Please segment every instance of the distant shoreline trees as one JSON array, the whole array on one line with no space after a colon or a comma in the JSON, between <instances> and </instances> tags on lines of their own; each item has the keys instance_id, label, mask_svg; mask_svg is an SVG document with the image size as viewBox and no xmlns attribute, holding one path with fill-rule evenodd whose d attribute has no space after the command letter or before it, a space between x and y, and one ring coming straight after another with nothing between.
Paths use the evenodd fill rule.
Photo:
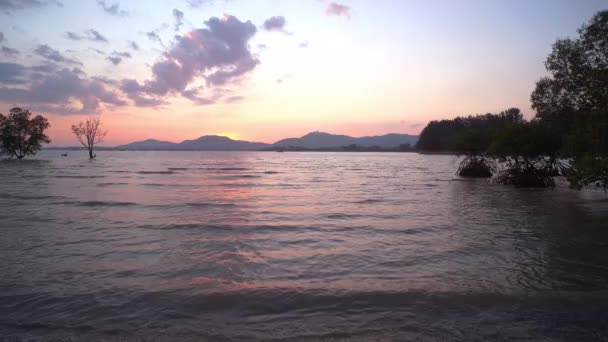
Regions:
<instances>
[{"instance_id":1,"label":"distant shoreline trees","mask_svg":"<svg viewBox=\"0 0 608 342\"><path fill-rule=\"evenodd\" d=\"M545 64L551 76L540 79L531 95L532 107L537 113L530 122L524 121L519 110L512 109L512 114L519 114L503 121L499 120L504 113L462 117L451 120L431 121L422 132L416 148L424 152L449 152L466 155L457 172L463 176L471 175L468 171L476 171L472 175L486 176L491 167L480 168L480 160L496 160L500 168L497 179L500 183L526 187L544 187L554 185L553 175L565 175L571 187L578 189L592 184L608 190L608 11L600 11L579 30L579 37L575 39L563 39L556 42Z\"/></svg>"},{"instance_id":2,"label":"distant shoreline trees","mask_svg":"<svg viewBox=\"0 0 608 342\"><path fill-rule=\"evenodd\" d=\"M43 143L51 143L49 138L44 131L50 127L48 120L40 115L31 118L32 114L27 110L17 107L10 109L8 117L0 113L0 156L5 156L12 159L13 158L22 159L27 156L36 154L42 147Z\"/></svg>"}]
</instances>

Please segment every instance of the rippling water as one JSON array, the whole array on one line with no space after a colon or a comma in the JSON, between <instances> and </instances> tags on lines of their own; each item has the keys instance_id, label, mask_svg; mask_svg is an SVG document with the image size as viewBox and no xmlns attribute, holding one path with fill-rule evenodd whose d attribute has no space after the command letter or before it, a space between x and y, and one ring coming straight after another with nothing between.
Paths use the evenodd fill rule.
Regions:
<instances>
[{"instance_id":1,"label":"rippling water","mask_svg":"<svg viewBox=\"0 0 608 342\"><path fill-rule=\"evenodd\" d=\"M71 152L63 159L58 151L43 151L34 161L0 162L0 335L7 339L112 340L213 340L493 340L599 340L608 338L608 201L602 192L588 191L578 193L561 186L552 190L526 190L455 178L455 157L410 154L229 152L99 152L98 160L88 161L84 152Z\"/></svg>"}]
</instances>

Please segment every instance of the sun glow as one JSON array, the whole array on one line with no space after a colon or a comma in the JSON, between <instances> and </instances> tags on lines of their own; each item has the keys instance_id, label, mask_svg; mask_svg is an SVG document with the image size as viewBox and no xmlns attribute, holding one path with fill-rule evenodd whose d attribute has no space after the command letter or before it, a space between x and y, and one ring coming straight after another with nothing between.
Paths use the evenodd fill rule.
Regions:
<instances>
[{"instance_id":1,"label":"sun glow","mask_svg":"<svg viewBox=\"0 0 608 342\"><path fill-rule=\"evenodd\" d=\"M216 133L215 135L227 137L233 140L239 140L240 138L240 134L236 133L229 133L224 132L220 133Z\"/></svg>"}]
</instances>

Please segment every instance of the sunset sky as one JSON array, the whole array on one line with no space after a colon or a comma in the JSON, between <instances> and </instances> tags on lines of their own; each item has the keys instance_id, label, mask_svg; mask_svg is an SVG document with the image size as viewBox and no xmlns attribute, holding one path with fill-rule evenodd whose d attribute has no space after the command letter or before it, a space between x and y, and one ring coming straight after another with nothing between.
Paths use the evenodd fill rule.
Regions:
<instances>
[{"instance_id":1,"label":"sunset sky","mask_svg":"<svg viewBox=\"0 0 608 342\"><path fill-rule=\"evenodd\" d=\"M545 74L543 63L556 39L570 36L597 11L608 8L608 0L515 0L505 1L473 0L409 0L343 0L336 2L317 0L164 0L152 1L98 0L1 0L0 5L0 113L14 106L21 106L48 117L52 126L49 133L54 145L76 145L69 126L89 116L100 115L109 132L105 146L152 138L179 141L214 133L244 140L270 142L287 137L297 137L316 130L357 136L396 133L418 134L428 120L499 111L516 105L531 117L529 97L536 81Z\"/></svg>"}]
</instances>

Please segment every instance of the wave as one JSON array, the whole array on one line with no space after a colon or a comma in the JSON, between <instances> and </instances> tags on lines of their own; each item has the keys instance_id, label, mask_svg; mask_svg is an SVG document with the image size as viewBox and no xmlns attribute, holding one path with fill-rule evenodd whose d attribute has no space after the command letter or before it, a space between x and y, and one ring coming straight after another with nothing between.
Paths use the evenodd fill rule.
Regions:
<instances>
[{"instance_id":1,"label":"wave","mask_svg":"<svg viewBox=\"0 0 608 342\"><path fill-rule=\"evenodd\" d=\"M140 171L136 172L137 174L148 175L158 174L160 175L173 174L176 172L169 170L167 171Z\"/></svg>"},{"instance_id":2,"label":"wave","mask_svg":"<svg viewBox=\"0 0 608 342\"><path fill-rule=\"evenodd\" d=\"M128 184L130 183L118 182L114 183L112 182L108 182L106 183L98 183L97 186L100 187L118 186L130 185Z\"/></svg>"},{"instance_id":3,"label":"wave","mask_svg":"<svg viewBox=\"0 0 608 342\"><path fill-rule=\"evenodd\" d=\"M180 167L169 167L168 170L173 171L184 171L189 170L188 168Z\"/></svg>"},{"instance_id":4,"label":"wave","mask_svg":"<svg viewBox=\"0 0 608 342\"><path fill-rule=\"evenodd\" d=\"M364 291L277 287L263 282L251 283L210 278L209 281L228 284L222 292L202 292L189 289L147 291L117 290L86 291L82 294L56 295L45 293L33 293L11 296L7 294L0 295L0 308L12 310L0 322L0 330L31 339L31 334L42 334L44 341L55 334L66 336L79 336L78 340L170 340L186 338L190 340L255 340L274 341L297 340L497 340L594 340L606 334L605 313L608 308L607 292L603 291L594 293L499 293L483 292L479 293L415 291ZM41 312L46 315L36 315L31 312Z\"/></svg>"},{"instance_id":5,"label":"wave","mask_svg":"<svg viewBox=\"0 0 608 342\"><path fill-rule=\"evenodd\" d=\"M363 200L355 201L352 203L359 204L370 204L386 202L386 200L378 199L365 199Z\"/></svg>"},{"instance_id":6,"label":"wave","mask_svg":"<svg viewBox=\"0 0 608 342\"><path fill-rule=\"evenodd\" d=\"M238 206L238 205L230 203L222 203L204 202L200 202L196 203L186 203L187 206L194 207L234 207Z\"/></svg>"},{"instance_id":7,"label":"wave","mask_svg":"<svg viewBox=\"0 0 608 342\"><path fill-rule=\"evenodd\" d=\"M66 178L71 179L69 178L76 179L91 179L104 178L107 176L99 175L57 175L52 177L59 178Z\"/></svg>"},{"instance_id":8,"label":"wave","mask_svg":"<svg viewBox=\"0 0 608 342\"><path fill-rule=\"evenodd\" d=\"M63 202L55 202L50 204L63 205L72 205L80 207L118 207L135 206L139 203L130 202L110 201L65 201Z\"/></svg>"},{"instance_id":9,"label":"wave","mask_svg":"<svg viewBox=\"0 0 608 342\"><path fill-rule=\"evenodd\" d=\"M25 201L30 200L38 200L57 199L61 199L66 198L62 196L46 195L22 195L12 194L2 193L1 195L0 193L0 198L10 199L23 200Z\"/></svg>"}]
</instances>

